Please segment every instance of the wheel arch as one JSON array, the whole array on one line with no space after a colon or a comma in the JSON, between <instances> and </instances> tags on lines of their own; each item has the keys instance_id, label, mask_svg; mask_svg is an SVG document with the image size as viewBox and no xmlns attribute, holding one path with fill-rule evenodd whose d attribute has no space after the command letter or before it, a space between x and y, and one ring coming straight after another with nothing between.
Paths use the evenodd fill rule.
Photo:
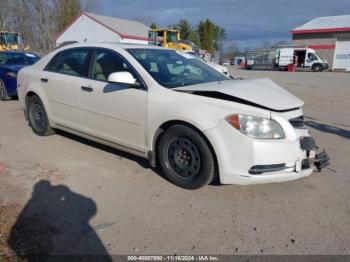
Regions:
<instances>
[{"instance_id":1,"label":"wheel arch","mask_svg":"<svg viewBox=\"0 0 350 262\"><path fill-rule=\"evenodd\" d=\"M28 106L29 100L32 96L36 96L40 97L35 93L36 92L30 91L26 93L25 98L25 102L24 100L25 106L25 119L27 120L29 119L28 110Z\"/></svg>"},{"instance_id":2,"label":"wheel arch","mask_svg":"<svg viewBox=\"0 0 350 262\"><path fill-rule=\"evenodd\" d=\"M29 98L33 96L37 96L42 102L44 106L50 122L51 116L51 112L47 102L42 94L36 90L29 89L25 94L24 98L25 114L26 119L28 120L28 108Z\"/></svg>"},{"instance_id":3,"label":"wheel arch","mask_svg":"<svg viewBox=\"0 0 350 262\"><path fill-rule=\"evenodd\" d=\"M186 126L194 130L205 140L209 147L213 155L214 159L216 172L219 172L217 155L211 142L209 139L199 128L192 124L188 122L181 120L170 120L161 124L157 129L153 136L153 140L151 141L152 147L150 151L148 152L148 156L150 163L151 166L156 166L157 162L157 154L159 142L162 136L165 132L166 130L175 125L181 125Z\"/></svg>"},{"instance_id":4,"label":"wheel arch","mask_svg":"<svg viewBox=\"0 0 350 262\"><path fill-rule=\"evenodd\" d=\"M318 62L314 63L312 66L312 70L316 71L315 70L315 67L318 66L319 68L318 72L319 71L322 71L322 65Z\"/></svg>"}]
</instances>

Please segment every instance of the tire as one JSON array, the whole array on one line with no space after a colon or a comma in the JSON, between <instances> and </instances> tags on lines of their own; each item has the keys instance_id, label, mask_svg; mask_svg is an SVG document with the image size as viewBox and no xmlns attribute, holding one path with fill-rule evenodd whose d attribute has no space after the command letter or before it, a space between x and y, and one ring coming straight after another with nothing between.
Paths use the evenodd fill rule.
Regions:
<instances>
[{"instance_id":1,"label":"tire","mask_svg":"<svg viewBox=\"0 0 350 262\"><path fill-rule=\"evenodd\" d=\"M313 65L312 70L315 72L321 72L322 70L322 66L318 64L314 64L316 65Z\"/></svg>"},{"instance_id":2,"label":"tire","mask_svg":"<svg viewBox=\"0 0 350 262\"><path fill-rule=\"evenodd\" d=\"M197 189L210 183L214 180L216 172L215 167L215 162L213 154L209 146L203 137L198 132L191 128L183 125L174 125L165 131L160 140L158 148L158 158L162 172L169 181L178 186L187 189Z\"/></svg>"},{"instance_id":3,"label":"tire","mask_svg":"<svg viewBox=\"0 0 350 262\"><path fill-rule=\"evenodd\" d=\"M38 96L34 95L34 96L27 98L29 99L27 107L29 124L31 127L34 133L40 136L46 136L54 134L54 130L50 127L49 121L47 116L46 111L42 102Z\"/></svg>"},{"instance_id":4,"label":"tire","mask_svg":"<svg viewBox=\"0 0 350 262\"><path fill-rule=\"evenodd\" d=\"M12 97L8 95L6 87L2 80L0 80L0 100L3 101L11 100L12 98Z\"/></svg>"}]
</instances>

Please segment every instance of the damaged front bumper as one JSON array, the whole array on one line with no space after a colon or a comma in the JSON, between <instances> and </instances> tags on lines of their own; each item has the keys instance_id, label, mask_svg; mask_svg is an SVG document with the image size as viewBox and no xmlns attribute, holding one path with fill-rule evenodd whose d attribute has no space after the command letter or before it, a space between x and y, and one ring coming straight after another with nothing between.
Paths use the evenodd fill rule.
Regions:
<instances>
[{"instance_id":1,"label":"damaged front bumper","mask_svg":"<svg viewBox=\"0 0 350 262\"><path fill-rule=\"evenodd\" d=\"M290 132L286 132L286 138L273 140L265 139L252 139L243 134L232 129L232 127L223 122L217 127L205 132L216 152L219 166L220 180L222 184L238 184L243 185L282 182L294 180L308 176L316 169L319 171L323 168L329 165L329 158L325 151L319 151L314 139L309 134L308 130L304 128L297 129L292 127L289 123L285 122L285 131L288 127Z\"/></svg>"},{"instance_id":2,"label":"damaged front bumper","mask_svg":"<svg viewBox=\"0 0 350 262\"><path fill-rule=\"evenodd\" d=\"M318 149L318 148L315 141L312 137L304 137L300 139L300 146L302 150L306 151L306 157L308 158L303 159L302 164L302 168L309 168L312 164L316 167L319 172L325 167L329 165L329 161L330 159L328 155L324 150L318 153L316 153Z\"/></svg>"}]
</instances>

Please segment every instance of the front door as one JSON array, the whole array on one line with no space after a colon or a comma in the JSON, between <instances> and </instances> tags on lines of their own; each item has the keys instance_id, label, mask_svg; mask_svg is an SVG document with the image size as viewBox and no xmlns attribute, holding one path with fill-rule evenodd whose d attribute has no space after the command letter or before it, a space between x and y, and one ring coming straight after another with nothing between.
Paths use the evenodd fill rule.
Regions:
<instances>
[{"instance_id":1,"label":"front door","mask_svg":"<svg viewBox=\"0 0 350 262\"><path fill-rule=\"evenodd\" d=\"M89 79L85 79L81 92L81 104L84 128L86 133L142 152L145 150L145 129L146 123L148 94L146 90L143 86L139 88L133 88L123 84L110 83L107 81L110 74L116 72L128 71L139 81L138 76L125 59L119 54L113 51L104 49L96 49L92 57L90 66Z\"/></svg>"},{"instance_id":2,"label":"front door","mask_svg":"<svg viewBox=\"0 0 350 262\"><path fill-rule=\"evenodd\" d=\"M309 52L306 54L305 63L305 67L310 68L311 68L313 64L317 61L318 61L318 57L313 53Z\"/></svg>"}]
</instances>

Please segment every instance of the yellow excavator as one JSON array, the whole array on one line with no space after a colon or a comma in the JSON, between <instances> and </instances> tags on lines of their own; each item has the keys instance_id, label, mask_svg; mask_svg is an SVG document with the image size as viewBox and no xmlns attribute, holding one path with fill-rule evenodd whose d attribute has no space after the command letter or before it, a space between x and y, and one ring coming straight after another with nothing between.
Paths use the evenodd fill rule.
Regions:
<instances>
[{"instance_id":1,"label":"yellow excavator","mask_svg":"<svg viewBox=\"0 0 350 262\"><path fill-rule=\"evenodd\" d=\"M29 47L24 48L22 39L20 33L14 32L0 31L0 51L6 51L23 49L27 51L28 49L29 51Z\"/></svg>"},{"instance_id":2,"label":"yellow excavator","mask_svg":"<svg viewBox=\"0 0 350 262\"><path fill-rule=\"evenodd\" d=\"M163 46L163 47L175 49L181 51L189 52L193 50L192 46L187 43L183 42L180 38L180 31L176 29L173 29L163 28L161 29L150 29L149 32L149 36L148 40L150 45Z\"/></svg>"}]
</instances>

